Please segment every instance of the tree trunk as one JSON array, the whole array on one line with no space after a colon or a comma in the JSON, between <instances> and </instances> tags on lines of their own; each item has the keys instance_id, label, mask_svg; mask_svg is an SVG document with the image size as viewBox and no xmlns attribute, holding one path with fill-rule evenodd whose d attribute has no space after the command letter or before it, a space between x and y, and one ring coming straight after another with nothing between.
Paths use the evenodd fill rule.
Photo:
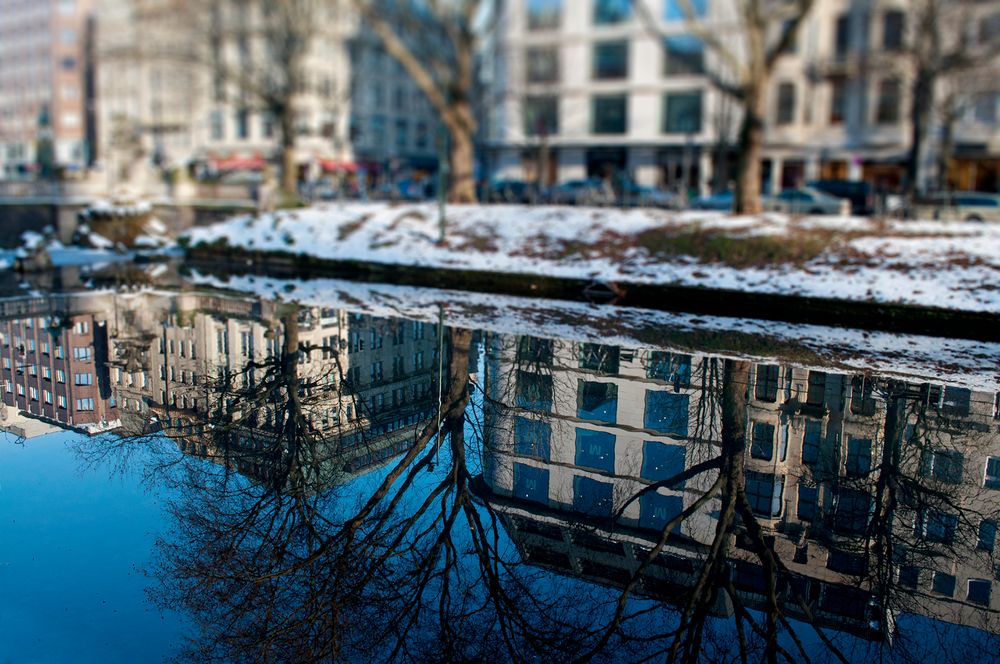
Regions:
<instances>
[{"instance_id":1,"label":"tree trunk","mask_svg":"<svg viewBox=\"0 0 1000 664\"><path fill-rule=\"evenodd\" d=\"M905 190L908 198L912 199L922 185L919 181L921 156L923 151L932 106L934 102L932 94L934 83L932 74L925 69L919 69L916 75L913 86L911 113L911 136L910 147L906 161L906 177Z\"/></svg>"},{"instance_id":2,"label":"tree trunk","mask_svg":"<svg viewBox=\"0 0 1000 664\"><path fill-rule=\"evenodd\" d=\"M452 123L448 127L450 138L450 178L448 194L448 201L454 203L476 203L477 199L474 177L474 146L472 132L463 124ZM464 101L462 105L469 106Z\"/></svg>"},{"instance_id":3,"label":"tree trunk","mask_svg":"<svg viewBox=\"0 0 1000 664\"><path fill-rule=\"evenodd\" d=\"M296 141L295 137L294 114L290 109L280 114L280 118L282 171L281 188L286 195L293 196L297 194L298 169L295 146Z\"/></svg>"},{"instance_id":4,"label":"tree trunk","mask_svg":"<svg viewBox=\"0 0 1000 664\"><path fill-rule=\"evenodd\" d=\"M739 136L735 194L734 199L734 212L738 214L756 214L762 212L761 195L761 159L764 137L764 116L765 92L768 83L767 78L762 76L755 80L753 85L747 92L744 108L744 113Z\"/></svg>"}]
</instances>

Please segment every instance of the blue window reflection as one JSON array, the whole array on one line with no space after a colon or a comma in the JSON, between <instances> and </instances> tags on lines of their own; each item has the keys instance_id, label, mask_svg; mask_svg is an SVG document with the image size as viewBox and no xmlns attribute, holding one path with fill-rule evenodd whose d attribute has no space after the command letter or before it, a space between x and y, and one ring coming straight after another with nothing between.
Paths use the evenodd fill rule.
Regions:
<instances>
[{"instance_id":1,"label":"blue window reflection","mask_svg":"<svg viewBox=\"0 0 1000 664\"><path fill-rule=\"evenodd\" d=\"M524 464L516 463L513 466L513 492L515 497L543 504L548 504L549 471Z\"/></svg>"},{"instance_id":2,"label":"blue window reflection","mask_svg":"<svg viewBox=\"0 0 1000 664\"><path fill-rule=\"evenodd\" d=\"M576 432L575 462L577 466L596 469L610 473L614 473L615 467L615 436L609 433L578 428Z\"/></svg>"},{"instance_id":3,"label":"blue window reflection","mask_svg":"<svg viewBox=\"0 0 1000 664\"><path fill-rule=\"evenodd\" d=\"M665 528L667 524L683 511L683 499L679 496L668 496L653 492L640 496L640 527L661 531Z\"/></svg>"},{"instance_id":4,"label":"blue window reflection","mask_svg":"<svg viewBox=\"0 0 1000 664\"><path fill-rule=\"evenodd\" d=\"M617 385L610 383L604 383L580 381L578 385L578 411L577 416L582 419L612 424L616 423L618 390Z\"/></svg>"},{"instance_id":5,"label":"blue window reflection","mask_svg":"<svg viewBox=\"0 0 1000 664\"><path fill-rule=\"evenodd\" d=\"M574 489L573 506L576 511L596 517L611 517L613 508L613 484L581 476L574 476Z\"/></svg>"},{"instance_id":6,"label":"blue window reflection","mask_svg":"<svg viewBox=\"0 0 1000 664\"><path fill-rule=\"evenodd\" d=\"M643 441L643 458L641 472L641 478L651 481L658 481L665 480L682 472L685 468L685 462L686 448L682 445L673 445L652 441ZM680 482L670 487L678 489L683 488L685 482Z\"/></svg>"},{"instance_id":7,"label":"blue window reflection","mask_svg":"<svg viewBox=\"0 0 1000 664\"><path fill-rule=\"evenodd\" d=\"M647 391L644 421L644 428L663 433L686 437L688 433L689 407L689 395L670 392L656 391Z\"/></svg>"},{"instance_id":8,"label":"blue window reflection","mask_svg":"<svg viewBox=\"0 0 1000 664\"><path fill-rule=\"evenodd\" d=\"M547 421L533 420L519 416L514 418L515 451L520 455L533 456L546 460L550 459L551 424Z\"/></svg>"}]
</instances>

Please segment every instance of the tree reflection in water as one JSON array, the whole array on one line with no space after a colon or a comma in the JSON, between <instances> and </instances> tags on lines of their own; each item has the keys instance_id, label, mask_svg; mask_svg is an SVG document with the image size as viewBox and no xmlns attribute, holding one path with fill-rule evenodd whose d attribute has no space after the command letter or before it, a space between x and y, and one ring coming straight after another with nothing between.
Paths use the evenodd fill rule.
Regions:
<instances>
[{"instance_id":1,"label":"tree reflection in water","mask_svg":"<svg viewBox=\"0 0 1000 664\"><path fill-rule=\"evenodd\" d=\"M160 540L152 596L158 604L190 613L199 628L186 655L199 660L539 660L796 661L919 660L929 651L957 659L999 652L995 525L1000 492L984 486L983 469L1000 451L990 394L871 376L854 376L703 354L631 349L484 333L477 343L468 330L278 305L239 335L240 326L219 313L121 337L112 358L119 371L162 374L163 392L151 386L117 435L91 440L83 452L93 459L122 459L130 450L172 437L183 458L164 451L156 478L174 484L173 530ZM170 353L155 350L188 327L201 342L198 378L170 375ZM127 336L149 348L128 350Z\"/></svg>"}]
</instances>

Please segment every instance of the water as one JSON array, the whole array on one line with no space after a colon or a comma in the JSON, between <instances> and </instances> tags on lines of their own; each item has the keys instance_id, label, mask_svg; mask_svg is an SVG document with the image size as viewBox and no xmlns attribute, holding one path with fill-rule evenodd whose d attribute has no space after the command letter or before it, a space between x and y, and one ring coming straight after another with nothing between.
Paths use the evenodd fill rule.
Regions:
<instances>
[{"instance_id":1,"label":"water","mask_svg":"<svg viewBox=\"0 0 1000 664\"><path fill-rule=\"evenodd\" d=\"M199 661L645 660L783 661L996 661L1000 652L1000 573L996 524L1000 514L1000 415L997 344L545 302L333 281L285 282L260 278L181 278L159 271L106 281L60 277L0 299L0 357L6 438L0 442L0 662L153 661L174 657Z\"/></svg>"}]
</instances>

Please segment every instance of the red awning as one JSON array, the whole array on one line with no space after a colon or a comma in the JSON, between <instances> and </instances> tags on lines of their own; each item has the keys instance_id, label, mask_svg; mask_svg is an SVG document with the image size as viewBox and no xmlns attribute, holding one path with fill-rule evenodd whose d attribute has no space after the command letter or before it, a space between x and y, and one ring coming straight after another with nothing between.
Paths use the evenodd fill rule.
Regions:
<instances>
[{"instance_id":1,"label":"red awning","mask_svg":"<svg viewBox=\"0 0 1000 664\"><path fill-rule=\"evenodd\" d=\"M212 162L214 167L220 171L250 170L251 171L263 170L267 164L266 160L259 156L247 157L239 157L235 156L222 159L218 159Z\"/></svg>"},{"instance_id":2,"label":"red awning","mask_svg":"<svg viewBox=\"0 0 1000 664\"><path fill-rule=\"evenodd\" d=\"M357 164L350 162L334 160L325 160L321 159L320 162L321 168L326 172L340 172L355 173L358 168Z\"/></svg>"}]
</instances>

